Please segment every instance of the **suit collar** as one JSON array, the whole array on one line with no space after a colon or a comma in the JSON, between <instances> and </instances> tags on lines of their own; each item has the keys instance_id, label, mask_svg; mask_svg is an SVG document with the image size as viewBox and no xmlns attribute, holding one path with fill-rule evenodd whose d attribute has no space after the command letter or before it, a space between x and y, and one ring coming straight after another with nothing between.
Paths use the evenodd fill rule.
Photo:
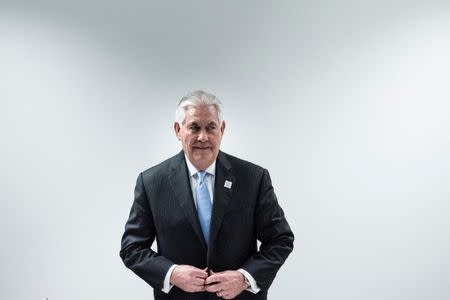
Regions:
<instances>
[{"instance_id":1,"label":"suit collar","mask_svg":"<svg viewBox=\"0 0 450 300\"><path fill-rule=\"evenodd\" d=\"M214 242L216 238L223 220L224 215L228 212L231 203L233 191L233 187L232 183L235 182L235 177L232 171L231 165L223 152L219 151L218 157L216 161L216 175L214 187L214 199L212 211L210 234L210 245L214 245ZM231 183L231 187L230 185L225 183L227 182Z\"/></svg>"},{"instance_id":2,"label":"suit collar","mask_svg":"<svg viewBox=\"0 0 450 300\"><path fill-rule=\"evenodd\" d=\"M181 210L182 210L192 227L195 233L199 240L204 246L206 249L206 244L202 233L195 206L194 201L192 197L192 192L189 180L189 176L186 164L184 152L182 151L174 157L173 165L171 166L172 170L169 176L169 180L171 184L174 197L175 197L180 205Z\"/></svg>"}]
</instances>

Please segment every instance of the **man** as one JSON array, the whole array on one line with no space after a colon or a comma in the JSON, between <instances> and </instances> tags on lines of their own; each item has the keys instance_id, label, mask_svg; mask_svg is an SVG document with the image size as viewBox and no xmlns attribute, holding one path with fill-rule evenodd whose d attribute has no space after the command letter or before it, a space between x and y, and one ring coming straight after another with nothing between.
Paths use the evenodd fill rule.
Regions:
<instances>
[{"instance_id":1,"label":"man","mask_svg":"<svg viewBox=\"0 0 450 300\"><path fill-rule=\"evenodd\" d=\"M175 133L183 148L179 154L141 173L138 178L135 189L135 197L122 239L120 255L125 265L154 288L154 299L191 299L195 300L210 299L267 299L267 292L278 270L293 249L294 236L276 199L268 171L258 166L227 154L219 150L225 126L222 116L222 104L214 95L201 91L196 91L182 98L176 110ZM156 237L157 243L157 253L150 248ZM257 240L261 243L258 251Z\"/></svg>"}]
</instances>

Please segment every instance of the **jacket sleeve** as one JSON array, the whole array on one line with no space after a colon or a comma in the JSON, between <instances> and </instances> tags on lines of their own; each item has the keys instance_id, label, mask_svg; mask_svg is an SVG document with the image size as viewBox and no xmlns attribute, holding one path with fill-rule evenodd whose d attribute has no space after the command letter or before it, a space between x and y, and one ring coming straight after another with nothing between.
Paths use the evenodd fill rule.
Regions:
<instances>
[{"instance_id":1,"label":"jacket sleeve","mask_svg":"<svg viewBox=\"0 0 450 300\"><path fill-rule=\"evenodd\" d=\"M267 291L275 277L277 272L293 249L294 236L286 219L282 209L279 205L274 191L268 171L264 170L260 184L255 214L256 236L261 243L259 251L249 258L242 267L253 276L261 290Z\"/></svg>"},{"instance_id":2,"label":"jacket sleeve","mask_svg":"<svg viewBox=\"0 0 450 300\"><path fill-rule=\"evenodd\" d=\"M165 275L173 263L150 248L155 238L156 232L153 217L145 189L142 172L137 179L134 195L134 199L124 233L122 237L120 255L126 267L130 269L141 278L154 288L161 290L163 286Z\"/></svg>"}]
</instances>

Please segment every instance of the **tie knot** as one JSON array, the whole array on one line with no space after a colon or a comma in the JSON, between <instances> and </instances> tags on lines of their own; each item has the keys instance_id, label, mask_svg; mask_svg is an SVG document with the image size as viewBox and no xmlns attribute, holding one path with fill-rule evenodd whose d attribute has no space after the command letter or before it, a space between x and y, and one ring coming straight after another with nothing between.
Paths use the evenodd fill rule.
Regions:
<instances>
[{"instance_id":1,"label":"tie knot","mask_svg":"<svg viewBox=\"0 0 450 300\"><path fill-rule=\"evenodd\" d=\"M203 182L207 174L207 172L205 171L199 171L198 170L197 175L199 179L200 183L204 183Z\"/></svg>"}]
</instances>

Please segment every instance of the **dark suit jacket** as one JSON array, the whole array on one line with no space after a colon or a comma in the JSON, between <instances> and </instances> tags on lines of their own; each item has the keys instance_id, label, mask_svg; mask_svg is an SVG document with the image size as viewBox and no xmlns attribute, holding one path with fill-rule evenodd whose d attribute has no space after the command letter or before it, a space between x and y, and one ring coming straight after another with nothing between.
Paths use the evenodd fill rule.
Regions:
<instances>
[{"instance_id":1,"label":"dark suit jacket","mask_svg":"<svg viewBox=\"0 0 450 300\"><path fill-rule=\"evenodd\" d=\"M202 269L207 267L215 272L243 268L253 276L261 290L257 295L244 290L236 299L266 299L267 291L280 267L293 249L294 236L277 201L268 171L254 164L219 151L216 168L209 248L207 246L202 233L192 195L184 153L182 150L179 154L141 173L138 178L135 189L135 197L122 239L120 255L125 265L154 288L155 299L219 299L212 293L187 293L176 287L172 288L168 295L161 291L166 273L172 264L188 264ZM150 248L155 238L157 242L157 253ZM224 186L225 180L232 182L231 189ZM261 242L258 252L257 239Z\"/></svg>"}]
</instances>

